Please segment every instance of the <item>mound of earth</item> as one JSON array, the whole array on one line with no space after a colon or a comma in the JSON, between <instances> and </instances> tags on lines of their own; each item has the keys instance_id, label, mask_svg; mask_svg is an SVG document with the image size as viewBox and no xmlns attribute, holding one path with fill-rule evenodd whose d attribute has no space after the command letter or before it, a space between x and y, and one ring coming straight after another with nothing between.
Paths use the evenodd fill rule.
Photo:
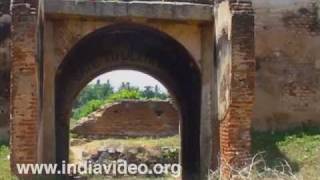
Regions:
<instances>
[{"instance_id":1,"label":"mound of earth","mask_svg":"<svg viewBox=\"0 0 320 180\"><path fill-rule=\"evenodd\" d=\"M127 137L125 136L136 137L149 136L158 137L176 135L179 131L179 115L178 111L170 101L157 101L153 100L147 101L128 100L114 103L110 105L106 105L86 117L81 119L77 125L70 132L83 137L94 138L117 137Z\"/></svg>"}]
</instances>

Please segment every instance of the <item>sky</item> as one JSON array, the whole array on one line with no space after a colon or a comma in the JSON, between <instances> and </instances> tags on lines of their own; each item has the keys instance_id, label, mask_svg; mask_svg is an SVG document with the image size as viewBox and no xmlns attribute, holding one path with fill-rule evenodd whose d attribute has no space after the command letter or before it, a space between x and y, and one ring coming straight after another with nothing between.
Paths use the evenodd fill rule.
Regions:
<instances>
[{"instance_id":1,"label":"sky","mask_svg":"<svg viewBox=\"0 0 320 180\"><path fill-rule=\"evenodd\" d=\"M163 92L167 92L166 88L157 80L155 79L151 76L147 74L138 71L130 70L116 70L101 75L97 77L89 83L96 83L99 79L101 83L105 83L109 80L113 87L117 89L119 88L122 82L130 82L131 85L139 87L140 89L144 89L145 86L153 86L158 85L161 91Z\"/></svg>"}]
</instances>

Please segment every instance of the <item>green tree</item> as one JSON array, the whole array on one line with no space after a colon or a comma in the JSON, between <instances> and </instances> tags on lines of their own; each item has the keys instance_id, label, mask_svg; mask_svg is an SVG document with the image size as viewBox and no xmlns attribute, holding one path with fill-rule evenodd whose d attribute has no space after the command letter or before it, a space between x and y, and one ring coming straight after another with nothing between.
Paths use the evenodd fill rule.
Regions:
<instances>
[{"instance_id":1,"label":"green tree","mask_svg":"<svg viewBox=\"0 0 320 180\"><path fill-rule=\"evenodd\" d=\"M153 87L151 86L147 86L143 87L145 88L142 93L143 97L145 97L147 99L151 99L155 97L155 92L154 94Z\"/></svg>"},{"instance_id":2,"label":"green tree","mask_svg":"<svg viewBox=\"0 0 320 180\"><path fill-rule=\"evenodd\" d=\"M96 83L92 85L92 84L87 85L80 93L74 103L73 109L74 108L78 108L84 105L88 102L92 100L103 100L105 99L112 94L113 94L114 91L112 86L109 80L105 83L101 84L99 79Z\"/></svg>"},{"instance_id":3,"label":"green tree","mask_svg":"<svg viewBox=\"0 0 320 180\"><path fill-rule=\"evenodd\" d=\"M112 102L121 100L136 99L142 99L142 96L141 92L137 89L120 89L120 90L110 96L107 100L108 102Z\"/></svg>"},{"instance_id":4,"label":"green tree","mask_svg":"<svg viewBox=\"0 0 320 180\"><path fill-rule=\"evenodd\" d=\"M129 82L122 82L121 86L119 87L118 91L115 92L109 80L105 83L101 83L99 79L95 84L90 84L85 87L80 93L75 102L73 108L73 119L77 120L81 118L86 116L92 112L96 110L103 105L107 103L111 103L116 101L134 99L138 100L139 99L167 99L168 95L160 90L160 89L157 85L153 87L151 86L146 86L143 91L136 87L132 86Z\"/></svg>"}]
</instances>

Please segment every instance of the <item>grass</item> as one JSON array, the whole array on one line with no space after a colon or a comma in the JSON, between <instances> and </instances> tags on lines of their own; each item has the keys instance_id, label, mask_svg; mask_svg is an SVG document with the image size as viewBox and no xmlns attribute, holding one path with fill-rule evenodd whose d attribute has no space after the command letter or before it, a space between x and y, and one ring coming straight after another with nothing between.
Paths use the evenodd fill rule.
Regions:
<instances>
[{"instance_id":1,"label":"grass","mask_svg":"<svg viewBox=\"0 0 320 180\"><path fill-rule=\"evenodd\" d=\"M103 147L122 148L126 149L133 148L144 147L142 148L151 150L163 147L178 148L180 147L180 137L177 135L175 136L159 138L149 138L145 137L131 138L123 138L121 139L117 138L112 138L106 139L81 142L77 143L70 148L70 153L69 158L71 162L75 162L79 161L82 153L84 151L89 153L92 154L96 152L101 148Z\"/></svg>"},{"instance_id":2,"label":"grass","mask_svg":"<svg viewBox=\"0 0 320 180\"><path fill-rule=\"evenodd\" d=\"M83 151L93 153L98 151L101 147L120 148L126 149L143 147L143 148L148 150L154 152L155 149L163 147L170 147L170 148L174 147L179 148L180 146L180 138L178 134L176 136L157 138L140 137L134 138L113 138L98 140L94 140L87 142L88 141L78 143L73 146L71 146L69 158L71 163L76 163L81 161L81 155ZM175 178L168 176L156 178L157 177L151 177L149 178L145 176L141 177L137 176L122 176L112 177L106 178L106 176L89 176L88 179L91 180L117 179L120 180L161 180L165 179L170 180ZM75 138L76 141L80 139Z\"/></svg>"},{"instance_id":3,"label":"grass","mask_svg":"<svg viewBox=\"0 0 320 180\"><path fill-rule=\"evenodd\" d=\"M115 146L124 145L128 147L137 147L141 146L150 147L179 147L180 145L180 139L178 135L175 136L159 138L137 137L139 138L126 138L118 139L112 138L99 140L95 140L91 142L90 141L87 145L91 147L96 147L107 146L105 147L111 146L111 147Z\"/></svg>"},{"instance_id":4,"label":"grass","mask_svg":"<svg viewBox=\"0 0 320 180\"><path fill-rule=\"evenodd\" d=\"M8 157L10 153L9 146L8 147L8 142L3 140L0 140L0 180L11 180L15 179L11 174L10 166L10 162L8 158Z\"/></svg>"},{"instance_id":5,"label":"grass","mask_svg":"<svg viewBox=\"0 0 320 180\"><path fill-rule=\"evenodd\" d=\"M268 167L273 168L278 168L279 163L281 160L285 160L289 163L291 167L293 172L299 177L305 179L312 180L316 180L320 175L320 128L300 128L285 132L265 133L253 133L253 154L264 152L264 158Z\"/></svg>"},{"instance_id":6,"label":"grass","mask_svg":"<svg viewBox=\"0 0 320 180\"><path fill-rule=\"evenodd\" d=\"M292 172L300 179L317 180L320 175L320 128L301 128L285 132L273 132L275 133L267 132L263 133L259 132L254 132L253 135L252 149L253 149L252 153L255 154L263 152L263 158L269 168L273 169L277 169L280 161L282 160L286 160L292 168ZM116 147L124 144L127 147L132 147L143 146L148 148L159 147L180 147L180 140L178 136L172 136L174 137L169 137L157 139L151 138L139 138L117 139L112 139L98 140L84 143L85 148L92 149L97 149L102 146L109 146ZM0 180L14 179L10 174L9 160L6 158L9 154L8 142L0 142ZM134 179L133 177L128 179Z\"/></svg>"}]
</instances>

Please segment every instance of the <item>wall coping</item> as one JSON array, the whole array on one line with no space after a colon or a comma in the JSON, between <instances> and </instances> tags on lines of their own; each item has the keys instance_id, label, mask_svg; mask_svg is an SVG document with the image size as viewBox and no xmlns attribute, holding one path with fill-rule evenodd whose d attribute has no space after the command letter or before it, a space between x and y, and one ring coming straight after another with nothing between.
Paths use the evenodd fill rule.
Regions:
<instances>
[{"instance_id":1,"label":"wall coping","mask_svg":"<svg viewBox=\"0 0 320 180\"><path fill-rule=\"evenodd\" d=\"M189 20L196 21L212 21L213 19L212 10L213 12L213 5L192 3L186 2L174 2L152 1L132 1L128 2L120 1L92 1L62 0L45 0L45 13L50 16L51 15L60 15L90 17L106 18L115 17L129 17L142 18L159 19L172 20L185 21Z\"/></svg>"}]
</instances>

